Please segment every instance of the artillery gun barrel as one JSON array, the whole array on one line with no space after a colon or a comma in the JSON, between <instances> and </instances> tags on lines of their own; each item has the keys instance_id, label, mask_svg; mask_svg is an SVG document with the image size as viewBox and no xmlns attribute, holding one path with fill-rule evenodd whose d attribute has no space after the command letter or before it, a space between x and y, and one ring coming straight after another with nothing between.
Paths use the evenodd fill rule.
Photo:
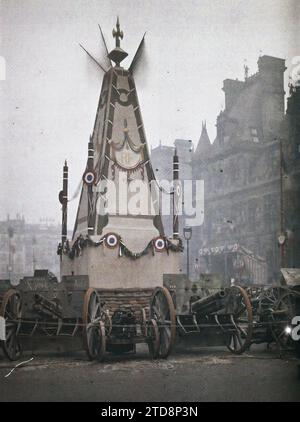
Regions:
<instances>
[{"instance_id":1,"label":"artillery gun barrel","mask_svg":"<svg viewBox=\"0 0 300 422\"><path fill-rule=\"evenodd\" d=\"M218 311L223 308L223 300L227 293L223 290L218 291L218 292L202 298L198 300L191 304L191 311L194 313L203 315L207 315Z\"/></svg>"},{"instance_id":2,"label":"artillery gun barrel","mask_svg":"<svg viewBox=\"0 0 300 422\"><path fill-rule=\"evenodd\" d=\"M37 312L45 313L44 314L57 317L62 319L62 308L58 301L54 300L50 300L46 298L40 294L36 293L34 297L35 301L34 308Z\"/></svg>"}]
</instances>

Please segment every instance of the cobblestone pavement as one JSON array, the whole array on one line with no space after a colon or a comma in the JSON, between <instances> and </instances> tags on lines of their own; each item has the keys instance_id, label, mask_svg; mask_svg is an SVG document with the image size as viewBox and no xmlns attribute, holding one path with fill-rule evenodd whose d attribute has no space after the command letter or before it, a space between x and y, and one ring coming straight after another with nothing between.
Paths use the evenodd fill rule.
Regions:
<instances>
[{"instance_id":1,"label":"cobblestone pavement","mask_svg":"<svg viewBox=\"0 0 300 422\"><path fill-rule=\"evenodd\" d=\"M102 363L89 362L83 353L40 355L14 370L9 376L5 377L15 365L0 356L0 401L149 401L300 401L299 361L291 355L286 355L280 360L274 351L269 352L259 349L247 353L241 356L234 356L222 348L195 348L188 350L177 350L168 360L154 361L150 359L146 350L142 347L136 354L121 357L110 356ZM25 354L21 362L31 358L32 354Z\"/></svg>"}]
</instances>

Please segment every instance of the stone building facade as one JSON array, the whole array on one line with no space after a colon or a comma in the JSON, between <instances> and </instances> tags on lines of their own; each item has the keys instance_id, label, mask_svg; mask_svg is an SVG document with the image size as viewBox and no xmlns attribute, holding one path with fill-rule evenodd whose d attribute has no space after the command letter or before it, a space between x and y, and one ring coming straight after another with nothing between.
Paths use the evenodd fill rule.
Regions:
<instances>
[{"instance_id":1,"label":"stone building facade","mask_svg":"<svg viewBox=\"0 0 300 422\"><path fill-rule=\"evenodd\" d=\"M263 56L258 59L258 72L242 81L228 79L224 81L223 90L225 94L225 108L217 118L217 136L212 144L200 138L193 163L193 177L205 179L205 217L203 226L199 228L195 241L195 255L204 249L214 252L194 257L201 260L200 268L221 271L226 278L236 276L231 254L226 252L231 245L236 245L248 251L254 259L266 261L268 270L267 278L270 281L276 277L280 265L279 258L279 248L277 239L280 232L280 146L278 141L284 117L284 82L285 60L268 56ZM214 257L215 247L219 251L226 251Z\"/></svg>"},{"instance_id":2,"label":"stone building facade","mask_svg":"<svg viewBox=\"0 0 300 422\"><path fill-rule=\"evenodd\" d=\"M277 278L281 266L300 266L299 231L300 210L299 203L299 144L300 100L299 87L292 87L285 112L285 102L284 81L285 63L283 59L267 56L263 56L258 59L258 72L249 77L246 72L244 81L225 79L223 85L225 96L225 107L218 116L216 124L217 132L216 139L211 143L206 128L206 124L202 122L202 132L196 148L187 164L194 180L204 179L204 224L194 228L191 244L190 273L194 279L202 272L218 272L229 282L231 278L240 278L250 283L269 282ZM152 152L157 167L171 164L170 147L161 146ZM283 232L286 236L283 259L281 256L278 236ZM281 185L283 193L281 197Z\"/></svg>"},{"instance_id":3,"label":"stone building facade","mask_svg":"<svg viewBox=\"0 0 300 422\"><path fill-rule=\"evenodd\" d=\"M295 81L294 84L290 84L290 94L287 100L287 106L286 115L282 126L281 137L283 148L284 161L283 166L283 224L285 229L286 241L284 249L284 261L286 267L293 267L300 268L300 82Z\"/></svg>"},{"instance_id":4,"label":"stone building facade","mask_svg":"<svg viewBox=\"0 0 300 422\"><path fill-rule=\"evenodd\" d=\"M192 171L192 163L194 152L194 146L192 140L176 139L173 146L168 146L160 144L156 147L151 149L151 160L156 177L159 182L166 180L172 183L173 175L173 157L176 147L177 154L179 158L179 178L182 182L185 180L192 180L193 176ZM170 208L171 214L162 216L165 233L168 236L172 235L172 207ZM184 204L182 204L182 214L179 218L179 233L182 239L183 237L183 229L185 225ZM182 272L186 272L186 247L182 256L181 266Z\"/></svg>"},{"instance_id":5,"label":"stone building facade","mask_svg":"<svg viewBox=\"0 0 300 422\"><path fill-rule=\"evenodd\" d=\"M19 279L26 275L28 276L32 275L35 269L48 269L59 277L59 258L57 255L57 245L60 239L60 233L61 229L59 225L52 224L47 223L33 224L26 223L24 216L17 215L13 220L8 216L6 220L0 222L0 279L11 279L13 283L17 283Z\"/></svg>"}]
</instances>

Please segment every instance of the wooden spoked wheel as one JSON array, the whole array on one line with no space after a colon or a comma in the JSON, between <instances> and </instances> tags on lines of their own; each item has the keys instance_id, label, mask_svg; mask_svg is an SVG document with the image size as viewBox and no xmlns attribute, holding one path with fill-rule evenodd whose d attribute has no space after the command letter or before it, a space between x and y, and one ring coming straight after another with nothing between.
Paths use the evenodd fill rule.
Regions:
<instances>
[{"instance_id":1,"label":"wooden spoked wheel","mask_svg":"<svg viewBox=\"0 0 300 422\"><path fill-rule=\"evenodd\" d=\"M148 344L149 352L151 356L153 359L157 359L159 356L160 340L160 336L159 329L157 323L155 319L150 319L152 320L148 321L147 330Z\"/></svg>"},{"instance_id":2,"label":"wooden spoked wheel","mask_svg":"<svg viewBox=\"0 0 300 422\"><path fill-rule=\"evenodd\" d=\"M0 316L4 318L5 322L5 340L1 342L2 348L4 353L9 360L13 361L19 359L22 353L20 341L18 337L18 332L21 321L22 311L22 306L20 293L15 290L11 289L4 294L0 307Z\"/></svg>"},{"instance_id":3,"label":"wooden spoked wheel","mask_svg":"<svg viewBox=\"0 0 300 422\"><path fill-rule=\"evenodd\" d=\"M83 337L84 347L88 356L89 360L96 360L94 359L102 360L105 353L106 343L105 325L101 319L101 309L100 296L94 288L89 288L86 293L84 298L83 311Z\"/></svg>"},{"instance_id":4,"label":"wooden spoked wheel","mask_svg":"<svg viewBox=\"0 0 300 422\"><path fill-rule=\"evenodd\" d=\"M230 333L228 333L227 347L233 354L241 354L249 348L251 344L253 328L253 315L251 302L246 291L241 286L234 286L230 287L226 303L225 311L229 316Z\"/></svg>"},{"instance_id":5,"label":"wooden spoked wheel","mask_svg":"<svg viewBox=\"0 0 300 422\"><path fill-rule=\"evenodd\" d=\"M110 336L112 329L112 321L111 317L109 313L109 311L101 309L101 321L103 321L105 327L105 331L106 337Z\"/></svg>"},{"instance_id":6,"label":"wooden spoked wheel","mask_svg":"<svg viewBox=\"0 0 300 422\"><path fill-rule=\"evenodd\" d=\"M292 340L289 332L286 328L290 328L293 317L297 315L297 297L300 301L300 297L294 292L289 291L283 294L278 300L274 307L273 318L274 322L271 326L272 336L273 334L274 339L280 348L285 348L293 345Z\"/></svg>"},{"instance_id":7,"label":"wooden spoked wheel","mask_svg":"<svg viewBox=\"0 0 300 422\"><path fill-rule=\"evenodd\" d=\"M141 308L141 332L143 336L147 336L147 319L146 312L145 308Z\"/></svg>"},{"instance_id":8,"label":"wooden spoked wheel","mask_svg":"<svg viewBox=\"0 0 300 422\"><path fill-rule=\"evenodd\" d=\"M270 302L272 304L273 304L278 301L278 300L282 294L283 288L281 287L275 287L271 286L273 287L268 287L263 293L264 298Z\"/></svg>"},{"instance_id":9,"label":"wooden spoked wheel","mask_svg":"<svg viewBox=\"0 0 300 422\"><path fill-rule=\"evenodd\" d=\"M99 324L99 333L98 331L99 339L99 347L97 353L97 359L99 362L103 361L105 355L106 349L106 334L105 323L102 321L100 321Z\"/></svg>"},{"instance_id":10,"label":"wooden spoked wheel","mask_svg":"<svg viewBox=\"0 0 300 422\"><path fill-rule=\"evenodd\" d=\"M261 291L258 297L259 301L258 302L258 310L259 314L263 314L265 310L273 309L276 304L281 297L284 293L284 289L281 287L275 287L271 286L271 287L266 288Z\"/></svg>"},{"instance_id":11,"label":"wooden spoked wheel","mask_svg":"<svg viewBox=\"0 0 300 422\"><path fill-rule=\"evenodd\" d=\"M150 318L155 320L157 323L159 331L160 342L159 347L159 357L163 358L167 358L170 353L175 342L176 334L176 316L174 304L171 296L167 288L163 287L157 287L154 291L151 299L150 308Z\"/></svg>"}]
</instances>

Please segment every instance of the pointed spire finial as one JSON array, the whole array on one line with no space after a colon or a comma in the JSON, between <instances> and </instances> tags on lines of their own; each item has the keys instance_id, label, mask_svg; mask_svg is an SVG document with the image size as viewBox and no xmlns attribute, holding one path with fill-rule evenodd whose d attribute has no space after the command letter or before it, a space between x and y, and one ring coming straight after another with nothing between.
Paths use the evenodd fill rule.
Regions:
<instances>
[{"instance_id":1,"label":"pointed spire finial","mask_svg":"<svg viewBox=\"0 0 300 422\"><path fill-rule=\"evenodd\" d=\"M120 39L123 39L124 34L122 30L120 30L120 27L119 18L117 18L116 27L116 29L113 29L112 34L113 36L116 40L116 46L108 55L109 59L116 63L116 66L120 66L121 61L125 59L126 58L128 54L120 47Z\"/></svg>"},{"instance_id":2,"label":"pointed spire finial","mask_svg":"<svg viewBox=\"0 0 300 422\"><path fill-rule=\"evenodd\" d=\"M120 30L119 16L118 18L117 16L116 29L117 30L113 29L112 34L113 36L116 40L116 46L117 48L120 47L120 39L123 39L124 34L122 30Z\"/></svg>"},{"instance_id":3,"label":"pointed spire finial","mask_svg":"<svg viewBox=\"0 0 300 422\"><path fill-rule=\"evenodd\" d=\"M211 144L207 130L207 124L206 119L204 120L202 120L202 129L199 141L195 151L196 156L200 156L203 152L207 151L207 150L211 145Z\"/></svg>"},{"instance_id":4,"label":"pointed spire finial","mask_svg":"<svg viewBox=\"0 0 300 422\"><path fill-rule=\"evenodd\" d=\"M247 59L244 59L244 78L246 82L249 76L249 68L247 64Z\"/></svg>"}]
</instances>

